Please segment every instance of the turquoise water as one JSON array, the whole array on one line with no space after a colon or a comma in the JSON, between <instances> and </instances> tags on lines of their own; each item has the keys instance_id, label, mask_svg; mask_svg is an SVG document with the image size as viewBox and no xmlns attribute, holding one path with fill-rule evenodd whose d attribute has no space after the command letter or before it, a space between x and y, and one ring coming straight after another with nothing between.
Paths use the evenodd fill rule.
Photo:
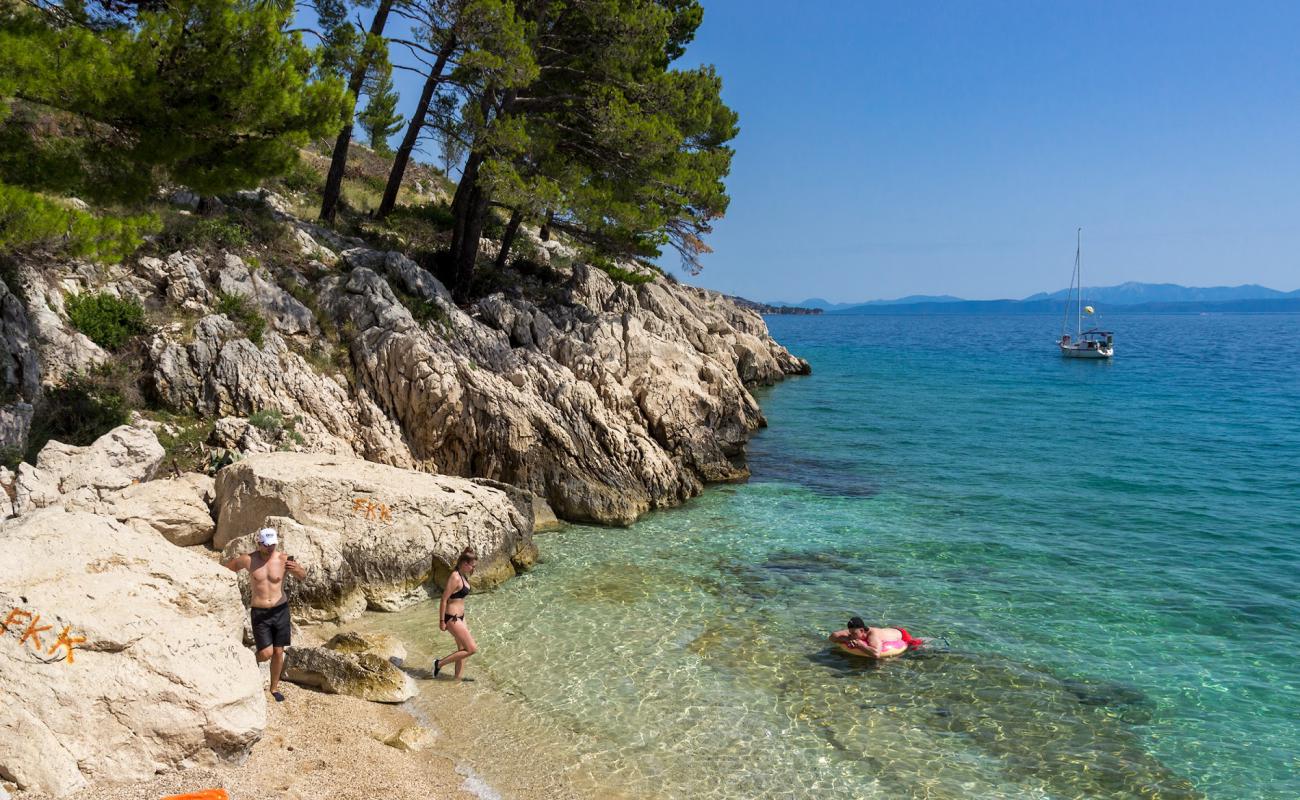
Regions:
<instances>
[{"instance_id":1,"label":"turquoise water","mask_svg":"<svg viewBox=\"0 0 1300 800\"><path fill-rule=\"evenodd\" d=\"M649 516L627 530L575 526L540 539L545 561L537 570L469 603L481 654L471 664L525 714L543 721L573 753L561 770L593 772L621 791L648 797L1171 798L1291 798L1300 791L1300 316L1113 316L1117 357L1111 364L1061 360L1054 352L1058 320L1045 317L773 317L772 335L813 364L815 374L759 392L770 425L750 444L751 482L714 488L685 507ZM931 650L875 665L830 651L823 638L853 613L944 640ZM430 612L423 607L392 621L407 632L429 629Z\"/></svg>"}]
</instances>

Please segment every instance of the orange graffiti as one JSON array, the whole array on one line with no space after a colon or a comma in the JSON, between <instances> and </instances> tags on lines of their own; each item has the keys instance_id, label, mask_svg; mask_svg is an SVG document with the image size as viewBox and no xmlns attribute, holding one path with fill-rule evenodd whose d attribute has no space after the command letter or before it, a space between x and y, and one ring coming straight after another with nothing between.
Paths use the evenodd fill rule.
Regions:
<instances>
[{"instance_id":1,"label":"orange graffiti","mask_svg":"<svg viewBox=\"0 0 1300 800\"><path fill-rule=\"evenodd\" d=\"M18 621L18 616L32 617L31 613L20 609L15 608L10 611L3 624L0 624L0 633L7 633L10 624Z\"/></svg>"},{"instance_id":2,"label":"orange graffiti","mask_svg":"<svg viewBox=\"0 0 1300 800\"><path fill-rule=\"evenodd\" d=\"M70 625L64 627L55 644L49 649L48 654L52 655L61 647L66 648L66 662L70 664L74 662L73 650L75 645L86 641L85 637L68 636L72 626Z\"/></svg>"},{"instance_id":3,"label":"orange graffiti","mask_svg":"<svg viewBox=\"0 0 1300 800\"><path fill-rule=\"evenodd\" d=\"M0 634L7 633L13 625L16 634L20 629L16 626L26 622L26 628L19 637L19 646L29 643L36 650L38 659L46 663L61 661L68 663L74 663L73 651L75 646L86 641L85 637L71 635L72 626L68 625L63 628L53 645L49 648L47 654L52 656L62 647L66 653L60 658L48 660L40 657L44 647L40 634L53 629L53 625L39 626L41 614L14 607L0 626Z\"/></svg>"},{"instance_id":4,"label":"orange graffiti","mask_svg":"<svg viewBox=\"0 0 1300 800\"><path fill-rule=\"evenodd\" d=\"M371 498L354 498L353 503L353 511L357 514L364 514L365 518L369 520L375 520L385 522L391 522L393 517L389 505L382 503L377 503Z\"/></svg>"},{"instance_id":5,"label":"orange graffiti","mask_svg":"<svg viewBox=\"0 0 1300 800\"><path fill-rule=\"evenodd\" d=\"M42 643L39 634L44 631L49 630L54 626L50 625L38 627L40 615L36 614L29 624L27 630L20 639L20 644L24 644L30 639L34 642L34 646L38 651L42 649Z\"/></svg>"}]
</instances>

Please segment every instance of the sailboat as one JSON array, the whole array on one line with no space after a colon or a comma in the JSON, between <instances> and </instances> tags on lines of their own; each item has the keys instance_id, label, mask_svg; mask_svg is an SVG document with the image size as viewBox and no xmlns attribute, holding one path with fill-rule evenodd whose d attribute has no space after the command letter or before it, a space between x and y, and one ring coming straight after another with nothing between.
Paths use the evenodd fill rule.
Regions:
<instances>
[{"instance_id":1,"label":"sailboat","mask_svg":"<svg viewBox=\"0 0 1300 800\"><path fill-rule=\"evenodd\" d=\"M1108 359L1113 356L1113 333L1094 327L1084 331L1082 325L1082 318L1085 313L1091 316L1095 313L1091 305L1084 305L1082 298L1081 267L1081 227L1077 232L1076 259L1062 327L1062 334L1058 342L1062 356L1067 358ZM1073 337L1067 332L1069 311L1073 300L1076 312L1076 332Z\"/></svg>"}]
</instances>

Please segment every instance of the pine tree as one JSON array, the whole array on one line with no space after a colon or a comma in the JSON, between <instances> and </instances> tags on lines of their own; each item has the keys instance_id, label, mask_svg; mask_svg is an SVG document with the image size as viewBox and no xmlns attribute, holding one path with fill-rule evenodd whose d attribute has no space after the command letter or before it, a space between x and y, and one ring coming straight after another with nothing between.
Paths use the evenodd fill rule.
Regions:
<instances>
[{"instance_id":1,"label":"pine tree","mask_svg":"<svg viewBox=\"0 0 1300 800\"><path fill-rule=\"evenodd\" d=\"M597 0L573 0L562 5L540 0L515 3L525 23L531 68L521 58L511 59L516 69L475 74L463 67L458 81L469 87L459 113L471 145L453 204L455 216L451 253L457 298L466 299L477 261L478 243L491 204L514 208L508 234L526 217L546 217L549 225L615 255L657 256L663 246L674 246L689 269L698 269L700 255L708 250L702 238L729 203L723 182L733 153L726 143L736 135L736 115L720 101L720 81L711 68L676 70L670 66L693 36L702 16L697 0L628 0L616 4Z\"/></svg>"},{"instance_id":2,"label":"pine tree","mask_svg":"<svg viewBox=\"0 0 1300 800\"><path fill-rule=\"evenodd\" d=\"M283 172L296 161L298 147L336 127L346 112L346 92L338 79L315 78L316 57L289 28L294 13L290 0L172 0L165 4L80 3L48 6L0 0L0 182L8 187L8 214L23 206L13 192L68 194L95 201L135 204L153 195L161 184L178 182L205 194L246 187ZM38 242L54 218L61 216L68 234L81 229L88 242L105 238L80 216L32 200L30 216L24 224L10 217L11 228L30 231L26 238ZM4 247L22 246L15 237L6 237Z\"/></svg>"},{"instance_id":3,"label":"pine tree","mask_svg":"<svg viewBox=\"0 0 1300 800\"><path fill-rule=\"evenodd\" d=\"M367 94L369 99L365 110L358 115L358 123L367 134L372 151L386 155L392 152L388 144L388 138L402 128L404 117L395 111L399 98L393 87L391 66L385 64L382 68L374 70L375 74L368 81Z\"/></svg>"}]
</instances>

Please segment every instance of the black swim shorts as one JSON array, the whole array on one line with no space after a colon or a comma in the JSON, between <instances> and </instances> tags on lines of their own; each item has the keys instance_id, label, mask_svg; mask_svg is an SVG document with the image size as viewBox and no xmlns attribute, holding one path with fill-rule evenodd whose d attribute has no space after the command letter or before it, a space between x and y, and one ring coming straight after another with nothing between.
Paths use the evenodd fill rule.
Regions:
<instances>
[{"instance_id":1,"label":"black swim shorts","mask_svg":"<svg viewBox=\"0 0 1300 800\"><path fill-rule=\"evenodd\" d=\"M251 608L252 631L256 647L259 650L269 647L286 647L290 645L290 617L288 601L286 600L279 605L272 608Z\"/></svg>"}]
</instances>

